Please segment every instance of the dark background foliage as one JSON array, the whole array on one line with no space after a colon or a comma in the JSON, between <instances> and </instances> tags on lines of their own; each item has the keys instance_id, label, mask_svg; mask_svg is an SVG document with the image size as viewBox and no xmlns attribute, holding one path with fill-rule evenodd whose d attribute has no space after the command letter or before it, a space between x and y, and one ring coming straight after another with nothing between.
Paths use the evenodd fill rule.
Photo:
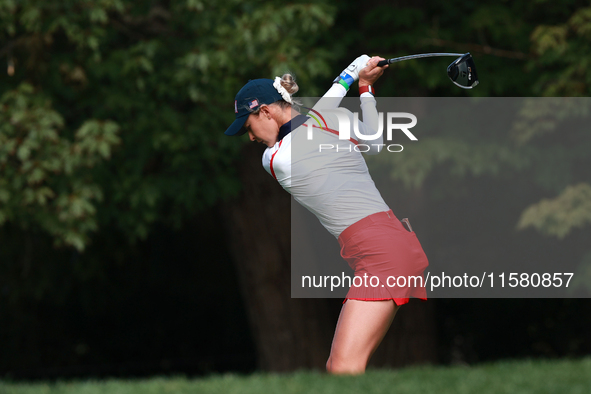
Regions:
<instances>
[{"instance_id":1,"label":"dark background foliage","mask_svg":"<svg viewBox=\"0 0 591 394\"><path fill-rule=\"evenodd\" d=\"M134 1L105 0L45 2L0 0L0 59L8 65L0 77L0 375L18 378L53 378L77 376L133 376L168 373L202 374L210 372L273 369L261 348L263 320L252 323L258 311L249 292L243 262L251 248L238 247L242 241L256 249L251 240L267 235L255 222L238 235L227 229L251 216L264 222L278 205L272 199L240 218L232 208L255 196L245 181L247 162L260 163L260 152L245 147L245 138L226 138L222 132L232 120L232 99L239 88L250 78L272 77L291 70L298 78L301 96L321 95L338 72L361 53L391 57L432 51L473 53L482 83L469 93L450 84L444 72L448 59L403 62L391 67L377 86L379 96L590 96L591 8L583 1L490 1L469 3L457 1L317 1ZM506 252L576 261L583 267L590 265L590 139L588 131L557 129L546 131L533 129L517 135L447 135L436 141L439 150L418 149L403 167L392 161L392 185L400 190L400 205L393 210L412 211L425 230L421 237L430 258L504 258L491 238L510 246ZM443 363L470 363L513 357L574 357L590 354L591 304L585 299L450 299L430 301L433 330L425 334L435 350L426 360ZM326 312L334 325L341 301L333 299L313 310ZM514 153L517 161L486 153L490 150ZM301 362L284 368L315 367L317 362ZM266 239L274 245L284 235L271 233ZM318 317L303 314L295 318L313 321ZM458 152L458 141L468 141Z\"/></svg>"}]
</instances>

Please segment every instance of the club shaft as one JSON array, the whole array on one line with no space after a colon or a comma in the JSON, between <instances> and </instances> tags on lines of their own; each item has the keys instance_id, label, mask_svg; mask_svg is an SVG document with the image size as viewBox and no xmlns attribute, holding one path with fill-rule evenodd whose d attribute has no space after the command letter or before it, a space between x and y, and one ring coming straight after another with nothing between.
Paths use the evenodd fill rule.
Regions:
<instances>
[{"instance_id":1,"label":"club shaft","mask_svg":"<svg viewBox=\"0 0 591 394\"><path fill-rule=\"evenodd\" d=\"M457 57L465 54L457 53L426 53L424 54L418 54L401 57L384 60L380 61L377 66L381 67L385 65L406 60L429 57L453 56Z\"/></svg>"}]
</instances>

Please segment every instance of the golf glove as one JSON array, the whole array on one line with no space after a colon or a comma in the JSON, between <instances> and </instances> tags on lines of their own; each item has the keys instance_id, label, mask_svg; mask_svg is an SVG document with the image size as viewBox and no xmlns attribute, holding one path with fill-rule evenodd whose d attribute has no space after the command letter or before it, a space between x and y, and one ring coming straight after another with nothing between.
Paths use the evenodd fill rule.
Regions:
<instances>
[{"instance_id":1,"label":"golf glove","mask_svg":"<svg viewBox=\"0 0 591 394\"><path fill-rule=\"evenodd\" d=\"M366 66L368 61L371 60L369 56L364 54L355 59L332 83L339 83L344 86L348 91L352 84L359 79L359 74L360 70Z\"/></svg>"}]
</instances>

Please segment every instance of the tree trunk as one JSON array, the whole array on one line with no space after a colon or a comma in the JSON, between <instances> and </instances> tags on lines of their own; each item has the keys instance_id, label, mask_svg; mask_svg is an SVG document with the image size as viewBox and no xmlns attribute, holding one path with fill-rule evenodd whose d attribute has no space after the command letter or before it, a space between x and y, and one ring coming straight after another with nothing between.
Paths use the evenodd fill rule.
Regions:
<instances>
[{"instance_id":1,"label":"tree trunk","mask_svg":"<svg viewBox=\"0 0 591 394\"><path fill-rule=\"evenodd\" d=\"M432 364L437 362L437 339L434 315L434 300L424 301L413 299L408 303L400 308L389 331L374 355L370 361L370 367L402 367L413 364Z\"/></svg>"},{"instance_id":2,"label":"tree trunk","mask_svg":"<svg viewBox=\"0 0 591 394\"><path fill-rule=\"evenodd\" d=\"M258 354L259 368L269 371L289 371L302 368L324 368L329 353L335 321L331 314L330 300L320 299L292 299L290 293L290 252L290 196L261 166L261 147L251 144L244 147L239 173L244 188L237 199L226 204L224 208L224 221L230 236L230 243Z\"/></svg>"}]
</instances>

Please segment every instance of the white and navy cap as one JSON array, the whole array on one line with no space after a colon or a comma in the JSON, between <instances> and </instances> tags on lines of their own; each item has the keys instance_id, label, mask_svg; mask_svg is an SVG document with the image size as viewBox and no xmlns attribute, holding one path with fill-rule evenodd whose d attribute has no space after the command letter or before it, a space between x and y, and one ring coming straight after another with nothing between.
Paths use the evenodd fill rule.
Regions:
<instances>
[{"instance_id":1,"label":"white and navy cap","mask_svg":"<svg viewBox=\"0 0 591 394\"><path fill-rule=\"evenodd\" d=\"M243 126L250 114L264 104L271 104L282 99L282 95L278 91L273 85L274 81L270 79L258 79L254 80L250 80L237 94L235 98L234 108L235 112L235 120L225 132L225 134L230 136L246 134L246 130Z\"/></svg>"}]
</instances>

